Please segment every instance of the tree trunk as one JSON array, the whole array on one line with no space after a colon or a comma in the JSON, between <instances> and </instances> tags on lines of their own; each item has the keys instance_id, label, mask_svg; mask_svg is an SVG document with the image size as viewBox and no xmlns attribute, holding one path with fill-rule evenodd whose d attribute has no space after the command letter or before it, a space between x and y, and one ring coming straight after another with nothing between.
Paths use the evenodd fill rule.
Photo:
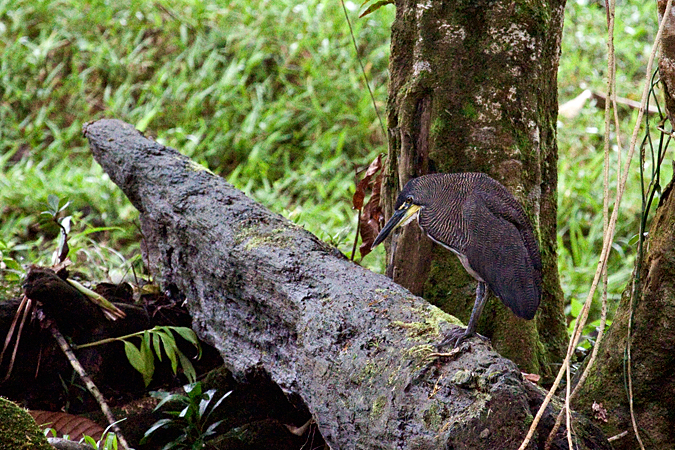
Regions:
<instances>
[{"instance_id":1,"label":"tree trunk","mask_svg":"<svg viewBox=\"0 0 675 450\"><path fill-rule=\"evenodd\" d=\"M559 282L556 251L557 175L556 119L557 115L557 74L563 18L564 0L545 2L508 1L484 2L427 2L396 0L397 15L392 30L388 116L390 143L384 190L385 214L391 216L398 191L411 178L434 172L485 172L506 186L524 206L540 237L544 278L544 291L539 313L534 321L528 322L516 317L498 301L490 301L480 320L479 332L491 338L496 349L503 355L514 360L522 370L550 376L565 353L568 338L564 322L563 297ZM465 321L469 318L475 297L475 280L467 274L455 256L426 238L417 227L407 227L399 236L393 256L389 250L388 274L397 282Z\"/></svg>"},{"instance_id":2,"label":"tree trunk","mask_svg":"<svg viewBox=\"0 0 675 450\"><path fill-rule=\"evenodd\" d=\"M610 436L628 430L628 435L612 443L616 450L640 448L632 428L627 390L627 336L630 322L632 322L630 346L634 412L641 439L648 448L660 449L675 448L675 373L672 369L675 365L675 336L672 325L675 321L675 224L675 199L672 180L662 193L659 206L650 227L644 247L647 253L638 272L634 273L638 286L636 298L631 300L630 285L624 293L606 337L602 342L597 361L580 393L577 405L580 410L590 413L593 402L600 403L606 408L608 421L603 427ZM659 74L664 88L666 111L672 126L675 109L675 23L672 11L662 36ZM659 19L663 18L666 2L658 0Z\"/></svg>"},{"instance_id":3,"label":"tree trunk","mask_svg":"<svg viewBox=\"0 0 675 450\"><path fill-rule=\"evenodd\" d=\"M523 379L516 365L495 353L489 345L473 341L454 357L442 358L430 355L441 335L453 326L453 318L384 277L351 263L341 253L277 214L271 213L216 176L174 150L143 138L132 126L119 121L102 120L84 127L96 159L139 211L146 255L152 272L165 289L184 294L199 336L219 349L227 366L239 380L261 371L280 387L295 406L310 411L327 443L334 449L440 449L513 449L519 445L543 396L542 390ZM574 422L581 448L610 448L598 430L580 416ZM528 448L540 448L560 406L549 407L537 440ZM553 448L567 448L562 434Z\"/></svg>"}]
</instances>

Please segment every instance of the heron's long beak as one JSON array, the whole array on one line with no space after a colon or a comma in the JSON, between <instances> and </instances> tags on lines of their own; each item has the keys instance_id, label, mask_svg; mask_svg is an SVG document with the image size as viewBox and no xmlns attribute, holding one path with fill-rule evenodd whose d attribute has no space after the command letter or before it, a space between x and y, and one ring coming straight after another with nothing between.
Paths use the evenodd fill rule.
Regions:
<instances>
[{"instance_id":1,"label":"heron's long beak","mask_svg":"<svg viewBox=\"0 0 675 450\"><path fill-rule=\"evenodd\" d=\"M420 208L420 206L413 204L405 205L398 209L385 225L372 244L371 249L374 248L387 238L390 233L398 227L405 225L415 218Z\"/></svg>"}]
</instances>

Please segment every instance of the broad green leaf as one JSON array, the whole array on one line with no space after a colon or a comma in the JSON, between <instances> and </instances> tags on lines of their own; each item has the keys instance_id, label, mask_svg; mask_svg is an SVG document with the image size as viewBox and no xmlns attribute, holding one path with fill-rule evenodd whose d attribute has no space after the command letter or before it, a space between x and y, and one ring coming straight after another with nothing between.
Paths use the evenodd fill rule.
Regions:
<instances>
[{"instance_id":1,"label":"broad green leaf","mask_svg":"<svg viewBox=\"0 0 675 450\"><path fill-rule=\"evenodd\" d=\"M153 348L158 359L161 363L161 345L160 343L161 339L159 333L152 333Z\"/></svg>"},{"instance_id":2,"label":"broad green leaf","mask_svg":"<svg viewBox=\"0 0 675 450\"><path fill-rule=\"evenodd\" d=\"M183 369L184 373L186 377L190 383L196 383L196 373L194 368L189 359L181 352L176 352L179 357L180 363Z\"/></svg>"},{"instance_id":3,"label":"broad green leaf","mask_svg":"<svg viewBox=\"0 0 675 450\"><path fill-rule=\"evenodd\" d=\"M157 430L173 422L172 419L170 419L164 418L166 419L161 419L154 423L144 434L144 436L140 442L140 444L144 444L149 436L151 434Z\"/></svg>"},{"instance_id":4,"label":"broad green leaf","mask_svg":"<svg viewBox=\"0 0 675 450\"><path fill-rule=\"evenodd\" d=\"M141 373L145 370L145 366L142 355L140 350L131 343L127 341L123 341L125 347L125 351L127 358L132 366Z\"/></svg>"},{"instance_id":5,"label":"broad green leaf","mask_svg":"<svg viewBox=\"0 0 675 450\"><path fill-rule=\"evenodd\" d=\"M185 327L171 327L171 330L175 331L180 335L186 340L197 346L199 345L199 341L195 333L191 328Z\"/></svg>"},{"instance_id":6,"label":"broad green leaf","mask_svg":"<svg viewBox=\"0 0 675 450\"><path fill-rule=\"evenodd\" d=\"M185 403L185 398L183 395L177 394L172 394L164 397L157 405L154 409L153 411L156 411L160 409L165 403L175 401L182 403Z\"/></svg>"},{"instance_id":7,"label":"broad green leaf","mask_svg":"<svg viewBox=\"0 0 675 450\"><path fill-rule=\"evenodd\" d=\"M229 391L221 397L212 407L204 419L206 421L207 421L213 411L220 406L220 404L234 391Z\"/></svg>"},{"instance_id":8,"label":"broad green leaf","mask_svg":"<svg viewBox=\"0 0 675 450\"><path fill-rule=\"evenodd\" d=\"M211 424L207 429L204 434L205 436L209 436L215 433L216 429L223 421L224 420L220 420Z\"/></svg>"},{"instance_id":9,"label":"broad green leaf","mask_svg":"<svg viewBox=\"0 0 675 450\"><path fill-rule=\"evenodd\" d=\"M183 386L183 390L190 395L191 399L197 396L200 396L202 392L202 388L201 383L191 382L190 383Z\"/></svg>"},{"instance_id":10,"label":"broad green leaf","mask_svg":"<svg viewBox=\"0 0 675 450\"><path fill-rule=\"evenodd\" d=\"M149 331L145 331L143 337L141 348L141 355L143 359L145 369L142 373L145 385L147 387L152 379L154 372L154 357L153 353L151 349L151 334Z\"/></svg>"},{"instance_id":11,"label":"broad green leaf","mask_svg":"<svg viewBox=\"0 0 675 450\"><path fill-rule=\"evenodd\" d=\"M84 236L94 233L102 232L107 231L120 231L124 232L125 231L123 228L119 227L90 227L92 228L87 228L86 230L79 232L79 235Z\"/></svg>"},{"instance_id":12,"label":"broad green leaf","mask_svg":"<svg viewBox=\"0 0 675 450\"><path fill-rule=\"evenodd\" d=\"M176 356L176 352L179 351L176 345L175 340L172 334L164 332L160 332L156 334L158 334L161 339L164 346L164 349L171 363L173 373L176 374L177 370L177 366L178 362Z\"/></svg>"},{"instance_id":13,"label":"broad green leaf","mask_svg":"<svg viewBox=\"0 0 675 450\"><path fill-rule=\"evenodd\" d=\"M207 408L214 396L216 391L215 389L209 389L205 394L206 397L199 401L199 418L203 417L205 413Z\"/></svg>"},{"instance_id":14,"label":"broad green leaf","mask_svg":"<svg viewBox=\"0 0 675 450\"><path fill-rule=\"evenodd\" d=\"M60 202L59 197L53 194L49 194L48 197L47 201L50 211L50 213L55 214L59 211L59 204Z\"/></svg>"}]
</instances>

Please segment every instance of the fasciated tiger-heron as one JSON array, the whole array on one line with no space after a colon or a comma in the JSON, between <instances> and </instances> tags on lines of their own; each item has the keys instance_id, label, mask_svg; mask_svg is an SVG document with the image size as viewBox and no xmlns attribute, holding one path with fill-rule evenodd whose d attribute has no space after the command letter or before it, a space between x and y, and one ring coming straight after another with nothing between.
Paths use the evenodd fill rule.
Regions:
<instances>
[{"instance_id":1,"label":"fasciated tiger-heron","mask_svg":"<svg viewBox=\"0 0 675 450\"><path fill-rule=\"evenodd\" d=\"M451 333L440 345L455 342L455 348L467 338L475 334L478 320L491 291L517 316L529 320L533 318L541 300L542 266L539 248L531 225L521 205L502 184L482 173L428 174L411 180L400 193L395 204L395 212L382 229L372 244L373 248L383 241L394 229L405 225L416 219L420 227L429 238L456 254L464 268L477 280L476 299L468 325L463 334Z\"/></svg>"}]
</instances>

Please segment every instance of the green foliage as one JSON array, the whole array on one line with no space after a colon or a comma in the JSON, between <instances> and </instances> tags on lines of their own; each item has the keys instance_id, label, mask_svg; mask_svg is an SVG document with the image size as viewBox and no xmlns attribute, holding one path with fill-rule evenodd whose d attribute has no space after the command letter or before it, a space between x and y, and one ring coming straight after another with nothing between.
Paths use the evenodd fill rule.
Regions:
<instances>
[{"instance_id":1,"label":"green foliage","mask_svg":"<svg viewBox=\"0 0 675 450\"><path fill-rule=\"evenodd\" d=\"M179 409L163 411L172 418L160 419L147 430L140 444L146 443L154 433L161 429L173 429L178 431L178 436L163 447L163 449L191 449L196 450L204 448L204 444L209 438L214 436L217 428L222 421L210 422L211 415L226 398L233 392L231 390L214 402L217 390L213 389L203 392L201 383L197 382L183 386L184 394L170 394L166 392L151 392L152 396L161 400L155 408L155 412L164 406L173 406Z\"/></svg>"},{"instance_id":2,"label":"green foliage","mask_svg":"<svg viewBox=\"0 0 675 450\"><path fill-rule=\"evenodd\" d=\"M98 441L91 436L85 434L78 442L78 443L90 445L92 449L103 450L117 450L119 449L117 436L113 433L107 431L110 429L110 425L104 432L102 436ZM46 428L43 430L46 437L56 437L59 435L54 428ZM63 435L62 438L70 440L70 435Z\"/></svg>"},{"instance_id":3,"label":"green foliage","mask_svg":"<svg viewBox=\"0 0 675 450\"><path fill-rule=\"evenodd\" d=\"M45 189L62 198L68 197L77 211L87 211L81 219L129 229L128 221L136 215L92 160L80 130L85 122L105 115L122 119L153 135L163 144L173 146L224 176L258 200L347 251L356 222L349 205L354 167L367 164L376 153L386 151L386 144L362 81L339 3L311 0L300 4L289 0L252 2L240 1L204 4L191 0L175 2L169 8L150 1L121 4L98 1L83 7L79 1L15 0L0 4L2 65L0 75L7 82L0 110L1 123L0 154L7 155L0 171L0 202L30 227L31 199L46 197ZM366 20L355 20L355 29L378 102L385 103L389 24L394 11L384 11ZM114 249L141 240L131 232L109 232Z\"/></svg>"},{"instance_id":4,"label":"green foliage","mask_svg":"<svg viewBox=\"0 0 675 450\"><path fill-rule=\"evenodd\" d=\"M118 450L119 446L117 437L114 433L108 432L109 426L98 441L91 436L85 434L77 443L90 445L92 449L103 450ZM48 438L51 433L51 436L56 437L58 432L53 428L48 428L44 429L44 435ZM70 440L69 435L63 435L62 438L65 439Z\"/></svg>"},{"instance_id":5,"label":"green foliage","mask_svg":"<svg viewBox=\"0 0 675 450\"><path fill-rule=\"evenodd\" d=\"M146 387L150 383L155 369L154 360L155 354L160 362L162 358L162 347L170 362L174 374L176 374L179 362L185 376L191 384L196 382L196 372L190 360L177 347L172 331L177 333L184 339L194 345L199 351L198 359L201 355L201 348L198 338L192 329L186 327L166 326L157 326L150 330L147 330L121 337L108 339L106 341L118 340L123 342L126 355L131 365L142 374ZM141 339L139 346L135 346L130 340L136 337Z\"/></svg>"}]
</instances>

